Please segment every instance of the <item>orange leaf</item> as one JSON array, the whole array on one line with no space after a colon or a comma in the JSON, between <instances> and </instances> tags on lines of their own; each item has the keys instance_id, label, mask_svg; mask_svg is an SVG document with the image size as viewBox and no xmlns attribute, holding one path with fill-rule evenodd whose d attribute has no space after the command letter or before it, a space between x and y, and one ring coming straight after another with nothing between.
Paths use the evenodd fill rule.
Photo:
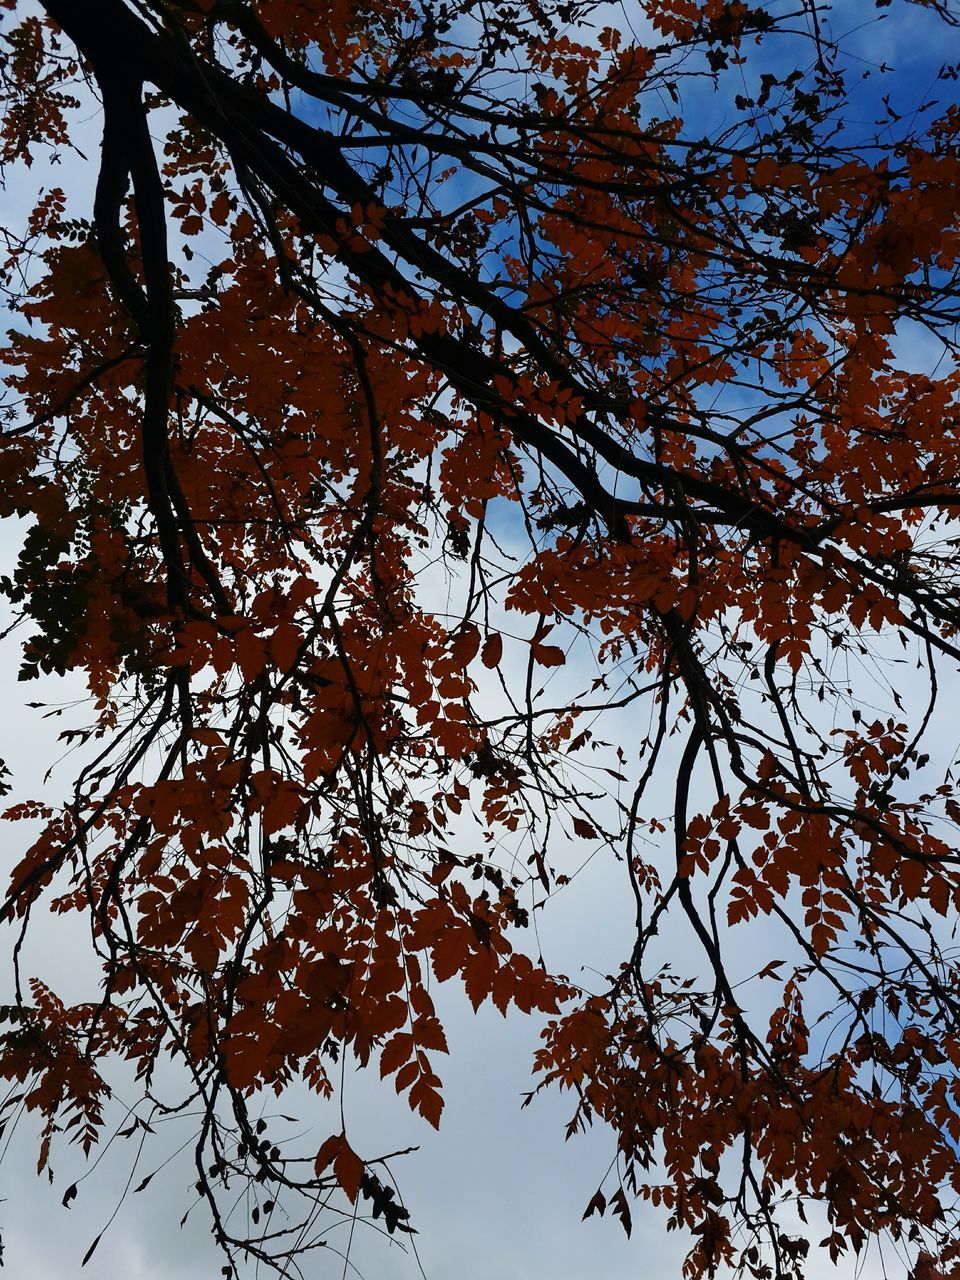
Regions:
<instances>
[{"instance_id":1,"label":"orange leaf","mask_svg":"<svg viewBox=\"0 0 960 1280\"><path fill-rule=\"evenodd\" d=\"M763 188L772 185L778 175L778 163L772 156L765 156L754 165L752 180L755 187Z\"/></svg>"},{"instance_id":2,"label":"orange leaf","mask_svg":"<svg viewBox=\"0 0 960 1280\"><path fill-rule=\"evenodd\" d=\"M742 154L737 153L731 157L731 175L735 183L742 185L748 181L749 175L749 169L746 160Z\"/></svg>"},{"instance_id":3,"label":"orange leaf","mask_svg":"<svg viewBox=\"0 0 960 1280\"><path fill-rule=\"evenodd\" d=\"M807 170L803 165L794 163L787 163L780 168L777 180L779 186L784 189L802 184L807 179Z\"/></svg>"}]
</instances>

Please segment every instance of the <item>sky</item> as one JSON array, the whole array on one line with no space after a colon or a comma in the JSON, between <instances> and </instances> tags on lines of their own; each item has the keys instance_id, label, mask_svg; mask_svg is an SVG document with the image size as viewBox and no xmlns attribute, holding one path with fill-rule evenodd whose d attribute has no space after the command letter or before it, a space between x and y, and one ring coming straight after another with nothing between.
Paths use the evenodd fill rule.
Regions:
<instances>
[{"instance_id":1,"label":"sky","mask_svg":"<svg viewBox=\"0 0 960 1280\"><path fill-rule=\"evenodd\" d=\"M571 1100L550 1091L521 1111L521 1099L531 1086L530 1061L538 1039L537 1018L502 1017L489 1006L475 1014L449 985L436 994L452 1053L442 1064L446 1109L439 1134L418 1120L369 1072L349 1076L345 1101L352 1141L359 1152L419 1144L421 1150L397 1165L403 1195L418 1231L416 1254L366 1229L354 1232L346 1273L378 1280L412 1280L423 1273L431 1280L578 1280L587 1275L609 1280L677 1276L688 1242L664 1231L661 1213L634 1206L634 1235L628 1241L614 1219L580 1221L587 1202L605 1173L613 1151L610 1135L598 1130L563 1141ZM190 1168L175 1159L153 1179L147 1192L120 1200L131 1161L131 1144L84 1179L69 1211L59 1207L65 1189L85 1172L76 1152L55 1155L53 1181L34 1175L36 1136L28 1116L7 1140L0 1165L0 1225L8 1274L39 1280L67 1280L89 1275L128 1280L209 1280L221 1267L202 1210L191 1212L183 1229L176 1225L190 1205ZM601 978L628 952L634 913L621 865L601 856L582 870L574 892L559 895L540 923L547 966L590 984L591 973ZM70 779L70 760L44 777L60 751L56 734L79 713L68 706L84 692L74 682L47 680L26 688L26 698L64 705L64 716L53 718L24 707L25 689L17 683L15 642L8 641L0 659L0 756L14 768L18 795L52 794ZM874 3L846 0L835 7L834 22L856 26L864 13L871 19L857 38L858 56L878 62L900 58L906 70L898 84L920 85L929 70L931 50L922 34L934 29L917 10L912 42L903 41L903 25L876 23ZM33 961L66 990L76 984L85 942L59 919L41 923L32 939ZM22 188L7 190L8 213L20 217L35 185L61 185L81 203L92 192L90 167L77 156L66 154L54 171L35 170ZM329 1247L308 1274L320 1280L345 1274L337 1252L346 1250L351 1226L347 1220L327 1233ZM304 1117L321 1139L331 1130L315 1101L290 1095L281 1107ZM934 727L935 754L943 761L956 755L955 729L943 721ZM10 521L0 532L0 574L14 561L20 532ZM7 826L0 853L6 867L18 859L23 833ZM158 1138L157 1150L170 1153L190 1136L189 1126L172 1127ZM97 154L97 124L92 114L79 143L88 156ZM870 1254L859 1273L863 1280L878 1280L884 1271L879 1255ZM838 1273L825 1259L810 1266L810 1280ZM80 1259L118 1210L86 1269ZM613 728L628 741L636 722L624 716ZM439 598L446 587L439 576L422 587ZM154 1154L136 1173L137 1181L164 1157ZM927 352L917 338L916 363L922 364Z\"/></svg>"}]
</instances>

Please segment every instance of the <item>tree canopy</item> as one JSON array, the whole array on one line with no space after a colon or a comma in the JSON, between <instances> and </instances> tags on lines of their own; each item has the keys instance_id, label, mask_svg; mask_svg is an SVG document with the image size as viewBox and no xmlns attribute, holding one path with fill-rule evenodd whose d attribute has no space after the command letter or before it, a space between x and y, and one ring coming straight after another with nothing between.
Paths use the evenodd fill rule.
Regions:
<instances>
[{"instance_id":1,"label":"tree canopy","mask_svg":"<svg viewBox=\"0 0 960 1280\"><path fill-rule=\"evenodd\" d=\"M531 1088L567 1091L571 1129L606 1124L615 1161L586 1210L629 1220L639 1198L689 1234L688 1276L801 1277L817 1247L802 1222L820 1205L830 1260L891 1235L913 1280L936 1280L960 1269L960 976L953 932L960 906L960 795L938 736L938 699L960 660L959 110L956 66L936 64L930 87L852 55L841 32L877 15L918 15L948 50L959 19L948 3L848 3L834 16L817 1L642 0L631 7L558 0L6 0L0 64L5 181L29 188L34 161L69 154L87 180L38 190L27 219L5 229L0 280L10 310L0 454L0 508L24 533L17 562L0 584L18 623L24 682L79 671L90 688L86 716L62 734L80 762L61 792L19 800L3 816L20 846L1 908L16 946L0 1050L6 1113L39 1117L41 1170L53 1143L99 1144L119 1077L141 1090L130 1123L149 1148L151 1119L189 1105L198 1114L193 1175L231 1276L253 1260L294 1276L344 1203L402 1235L417 1218L395 1195L384 1151L356 1151L335 1106L344 1059L368 1067L432 1126L441 1123L444 1032L433 1001L437 982L544 1022ZM590 854L617 864L636 919L609 978L555 973L533 927ZM97 970L86 1000L65 999L27 965L31 929L47 914L85 918ZM261 1110L301 1079L330 1135L306 1150L288 1145Z\"/></svg>"}]
</instances>

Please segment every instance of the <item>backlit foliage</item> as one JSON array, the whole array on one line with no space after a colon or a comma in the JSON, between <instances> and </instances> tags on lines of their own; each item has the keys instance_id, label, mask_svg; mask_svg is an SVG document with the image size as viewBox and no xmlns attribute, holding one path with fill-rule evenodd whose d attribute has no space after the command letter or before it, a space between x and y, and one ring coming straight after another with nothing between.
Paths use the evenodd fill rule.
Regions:
<instances>
[{"instance_id":1,"label":"backlit foliage","mask_svg":"<svg viewBox=\"0 0 960 1280\"><path fill-rule=\"evenodd\" d=\"M820 4L647 0L622 8L576 0L6 0L2 41L3 159L8 183L29 184L38 157L84 151L86 185L39 192L28 221L5 232L1 283L10 308L0 504L27 532L4 591L21 624L23 680L78 671L88 681L92 722L65 735L81 761L70 788L9 809L5 850L33 827L8 876L2 914L22 940L40 911L86 918L100 971L84 1003L69 1004L18 960L0 1048L10 1111L39 1116L44 1168L52 1142L100 1143L121 1058L143 1089L129 1134L167 1113L171 1071L198 1121L194 1176L230 1273L257 1258L288 1275L350 1202L402 1234L411 1227L377 1151L356 1152L335 1107L344 1057L376 1072L432 1126L441 1123L444 1032L433 1001L439 981L544 1022L534 1086L568 1090L572 1126L609 1125L617 1160L586 1211L629 1217L638 1197L689 1234L688 1276L802 1277L811 1245L804 1205L819 1205L829 1259L891 1236L913 1280L959 1273L960 977L951 933L960 907L959 800L953 778L929 764L939 698L960 657L958 278L960 174L957 68L944 67L931 98L848 55ZM591 850L620 868L637 917L618 972L588 989L543 965L530 922ZM331 1133L303 1158L260 1113L301 1080ZM911 10L895 0L890 13L949 47L956 17L946 3ZM103 135L99 150L78 134L92 115Z\"/></svg>"}]
</instances>

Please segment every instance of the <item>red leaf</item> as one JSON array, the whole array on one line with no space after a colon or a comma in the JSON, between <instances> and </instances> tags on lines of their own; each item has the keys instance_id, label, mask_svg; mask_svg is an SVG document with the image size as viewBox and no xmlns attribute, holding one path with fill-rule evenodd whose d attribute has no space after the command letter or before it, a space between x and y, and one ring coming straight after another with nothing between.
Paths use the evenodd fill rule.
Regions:
<instances>
[{"instance_id":1,"label":"red leaf","mask_svg":"<svg viewBox=\"0 0 960 1280\"><path fill-rule=\"evenodd\" d=\"M289 672L295 665L303 639L300 629L290 622L281 622L271 635L267 646L271 658L283 673Z\"/></svg>"},{"instance_id":2,"label":"red leaf","mask_svg":"<svg viewBox=\"0 0 960 1280\"><path fill-rule=\"evenodd\" d=\"M557 667L565 664L565 655L563 649L557 646L540 644L534 641L530 643L533 659L541 665L548 667Z\"/></svg>"},{"instance_id":3,"label":"red leaf","mask_svg":"<svg viewBox=\"0 0 960 1280\"><path fill-rule=\"evenodd\" d=\"M382 1078L398 1070L402 1065L408 1061L413 1050L414 1042L412 1034L405 1032L395 1034L386 1044L381 1052L380 1067L380 1074Z\"/></svg>"},{"instance_id":4,"label":"red leaf","mask_svg":"<svg viewBox=\"0 0 960 1280\"><path fill-rule=\"evenodd\" d=\"M467 667L476 655L480 645L480 633L475 624L467 622L461 627L454 638L452 649L452 655L457 664L461 669Z\"/></svg>"},{"instance_id":5,"label":"red leaf","mask_svg":"<svg viewBox=\"0 0 960 1280\"><path fill-rule=\"evenodd\" d=\"M412 1089L410 1095L410 1103L433 1127L438 1129L441 1115L444 1104L441 1094L425 1080L421 1079Z\"/></svg>"},{"instance_id":6,"label":"red leaf","mask_svg":"<svg viewBox=\"0 0 960 1280\"><path fill-rule=\"evenodd\" d=\"M359 1194L364 1168L364 1163L350 1147L344 1135L341 1140L341 1146L334 1162L334 1173L339 1183L351 1202L355 1202Z\"/></svg>"},{"instance_id":7,"label":"red leaf","mask_svg":"<svg viewBox=\"0 0 960 1280\"><path fill-rule=\"evenodd\" d=\"M343 1141L343 1135L336 1134L328 1137L319 1149L315 1162L315 1173L319 1178L336 1157Z\"/></svg>"},{"instance_id":8,"label":"red leaf","mask_svg":"<svg viewBox=\"0 0 960 1280\"><path fill-rule=\"evenodd\" d=\"M402 1093L404 1089L410 1086L418 1077L420 1073L420 1069L417 1061L410 1061L403 1066L398 1073L395 1082L395 1089L398 1094Z\"/></svg>"},{"instance_id":9,"label":"red leaf","mask_svg":"<svg viewBox=\"0 0 960 1280\"><path fill-rule=\"evenodd\" d=\"M255 634L251 626L247 625L238 632L235 637L236 660L245 681L249 683L255 680L262 672L266 661L265 646L263 640Z\"/></svg>"},{"instance_id":10,"label":"red leaf","mask_svg":"<svg viewBox=\"0 0 960 1280\"><path fill-rule=\"evenodd\" d=\"M469 932L463 925L451 925L443 934L433 949L432 962L435 975L440 982L453 976L463 965L468 953L470 942Z\"/></svg>"},{"instance_id":11,"label":"red leaf","mask_svg":"<svg viewBox=\"0 0 960 1280\"><path fill-rule=\"evenodd\" d=\"M626 1235L629 1239L632 1229L632 1222L629 1207L624 1189L620 1187L613 1197L610 1203L614 1213L620 1220Z\"/></svg>"},{"instance_id":12,"label":"red leaf","mask_svg":"<svg viewBox=\"0 0 960 1280\"><path fill-rule=\"evenodd\" d=\"M596 1212L601 1216L603 1215L606 1207L606 1200L602 1190L598 1189L588 1204L582 1216L582 1221L590 1217Z\"/></svg>"},{"instance_id":13,"label":"red leaf","mask_svg":"<svg viewBox=\"0 0 960 1280\"><path fill-rule=\"evenodd\" d=\"M483 644L481 655L481 660L484 666L490 669L496 668L501 660L503 647L502 636L498 633L493 632L488 635Z\"/></svg>"}]
</instances>

